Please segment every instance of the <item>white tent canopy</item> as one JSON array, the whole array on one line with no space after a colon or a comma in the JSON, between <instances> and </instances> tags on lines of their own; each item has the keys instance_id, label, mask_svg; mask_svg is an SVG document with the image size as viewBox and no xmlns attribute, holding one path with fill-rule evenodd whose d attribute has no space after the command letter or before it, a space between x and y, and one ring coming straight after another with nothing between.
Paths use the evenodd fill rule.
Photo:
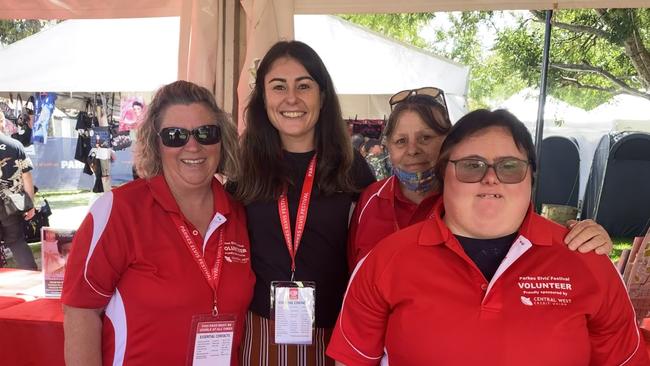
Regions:
<instances>
[{"instance_id":1,"label":"white tent canopy","mask_svg":"<svg viewBox=\"0 0 650 366\"><path fill-rule=\"evenodd\" d=\"M152 91L164 84L177 80L178 72L178 49L180 22L178 17L158 18L104 19L77 19L64 21L50 28L0 49L0 92L41 91L64 92L92 92L123 91L127 92Z\"/></svg>"},{"instance_id":2,"label":"white tent canopy","mask_svg":"<svg viewBox=\"0 0 650 366\"><path fill-rule=\"evenodd\" d=\"M650 100L632 95L617 95L609 101L593 109L591 113L596 118L607 121L613 121L616 131L641 131L650 132L650 116L647 111L650 111Z\"/></svg>"},{"instance_id":3,"label":"white tent canopy","mask_svg":"<svg viewBox=\"0 0 650 366\"><path fill-rule=\"evenodd\" d=\"M547 96L544 113L544 127L543 136L557 136L572 137L576 139L579 145L580 165L580 175L579 200L584 196L588 177L593 159L594 153L602 136L613 130L613 121L600 118L596 114L568 104L551 96ZM515 115L526 125L533 135L535 134L539 93L537 89L526 88L503 102L498 108L505 108Z\"/></svg>"},{"instance_id":4,"label":"white tent canopy","mask_svg":"<svg viewBox=\"0 0 650 366\"><path fill-rule=\"evenodd\" d=\"M381 118L390 114L388 98L398 91L426 86L435 86L444 90L453 121L467 112L466 96L468 87L469 68L448 59L442 58L367 30L334 16L326 15L296 15L294 19L295 38L308 44L320 55L332 77L341 101L344 117Z\"/></svg>"}]
</instances>

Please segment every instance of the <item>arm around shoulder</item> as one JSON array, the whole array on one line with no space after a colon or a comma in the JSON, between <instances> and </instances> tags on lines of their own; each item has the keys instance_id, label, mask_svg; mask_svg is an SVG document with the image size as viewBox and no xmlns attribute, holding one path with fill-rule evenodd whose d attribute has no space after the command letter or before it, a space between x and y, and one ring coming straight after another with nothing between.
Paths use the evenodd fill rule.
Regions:
<instances>
[{"instance_id":1,"label":"arm around shoulder","mask_svg":"<svg viewBox=\"0 0 650 366\"><path fill-rule=\"evenodd\" d=\"M65 362L67 366L98 366L102 365L102 350L101 346L102 330L102 321L101 317L102 309L90 309L80 308L63 305L64 315Z\"/></svg>"}]
</instances>

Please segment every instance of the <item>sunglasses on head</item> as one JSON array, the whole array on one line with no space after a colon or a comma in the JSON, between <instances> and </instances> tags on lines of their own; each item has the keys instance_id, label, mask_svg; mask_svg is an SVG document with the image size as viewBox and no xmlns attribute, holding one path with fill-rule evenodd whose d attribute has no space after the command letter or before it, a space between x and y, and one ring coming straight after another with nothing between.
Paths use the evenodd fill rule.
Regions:
<instances>
[{"instance_id":1,"label":"sunglasses on head","mask_svg":"<svg viewBox=\"0 0 650 366\"><path fill-rule=\"evenodd\" d=\"M446 101L443 90L438 88L432 87L424 87L422 88L406 90L401 91L395 94L388 100L392 110L395 105L406 100L407 99L412 96L423 96L432 98L435 101L439 103L447 110L447 106Z\"/></svg>"},{"instance_id":2,"label":"sunglasses on head","mask_svg":"<svg viewBox=\"0 0 650 366\"><path fill-rule=\"evenodd\" d=\"M456 177L460 182L467 183L476 183L481 181L486 175L489 168L493 168L498 179L501 183L510 184L520 183L525 179L528 167L530 163L529 161L513 158L506 158L489 165L485 160L473 158L466 158L455 160L449 160L449 163L455 164L455 171Z\"/></svg>"},{"instance_id":3,"label":"sunglasses on head","mask_svg":"<svg viewBox=\"0 0 650 366\"><path fill-rule=\"evenodd\" d=\"M158 133L164 146L171 147L181 147L187 144L192 135L200 145L211 145L219 143L221 140L221 131L218 125L211 124L197 127L191 130L178 127L168 127L161 129Z\"/></svg>"}]
</instances>

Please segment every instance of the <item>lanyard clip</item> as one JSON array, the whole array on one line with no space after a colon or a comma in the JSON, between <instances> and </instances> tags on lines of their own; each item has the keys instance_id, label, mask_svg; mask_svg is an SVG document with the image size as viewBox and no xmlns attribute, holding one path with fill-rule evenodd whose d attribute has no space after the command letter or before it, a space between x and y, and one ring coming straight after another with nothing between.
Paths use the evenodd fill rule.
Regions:
<instances>
[{"instance_id":1,"label":"lanyard clip","mask_svg":"<svg viewBox=\"0 0 650 366\"><path fill-rule=\"evenodd\" d=\"M218 314L216 299L213 303L212 314L212 316L216 317Z\"/></svg>"},{"instance_id":2,"label":"lanyard clip","mask_svg":"<svg viewBox=\"0 0 650 366\"><path fill-rule=\"evenodd\" d=\"M292 269L291 273L291 277L290 281L292 281L293 283L295 276L295 270Z\"/></svg>"}]
</instances>

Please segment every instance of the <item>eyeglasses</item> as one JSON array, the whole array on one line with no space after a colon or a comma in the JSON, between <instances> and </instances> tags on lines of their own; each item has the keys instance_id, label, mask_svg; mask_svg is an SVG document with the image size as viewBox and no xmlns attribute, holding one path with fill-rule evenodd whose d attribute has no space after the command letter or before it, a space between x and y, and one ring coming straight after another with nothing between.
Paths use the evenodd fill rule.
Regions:
<instances>
[{"instance_id":1,"label":"eyeglasses","mask_svg":"<svg viewBox=\"0 0 650 366\"><path fill-rule=\"evenodd\" d=\"M520 183L525 179L528 167L531 162L515 158L506 158L493 164L489 164L483 160L471 158L465 158L467 159L449 160L449 163L453 163L455 167L456 178L461 182L466 183L476 183L481 181L486 175L489 168L493 168L498 179L501 183L510 184Z\"/></svg>"},{"instance_id":2,"label":"eyeglasses","mask_svg":"<svg viewBox=\"0 0 650 366\"><path fill-rule=\"evenodd\" d=\"M187 144L192 134L198 143L204 145L211 145L219 143L221 140L221 130L219 126L211 124L213 125L206 125L197 127L191 130L178 127L168 127L161 129L158 134L160 137L163 145L169 147L181 147Z\"/></svg>"},{"instance_id":3,"label":"eyeglasses","mask_svg":"<svg viewBox=\"0 0 650 366\"><path fill-rule=\"evenodd\" d=\"M404 101L411 96L417 95L430 97L434 100L439 103L447 110L447 106L446 101L443 90L435 87L425 87L417 89L404 90L397 93L392 96L389 100L389 104L392 110L395 105L399 103Z\"/></svg>"}]
</instances>

